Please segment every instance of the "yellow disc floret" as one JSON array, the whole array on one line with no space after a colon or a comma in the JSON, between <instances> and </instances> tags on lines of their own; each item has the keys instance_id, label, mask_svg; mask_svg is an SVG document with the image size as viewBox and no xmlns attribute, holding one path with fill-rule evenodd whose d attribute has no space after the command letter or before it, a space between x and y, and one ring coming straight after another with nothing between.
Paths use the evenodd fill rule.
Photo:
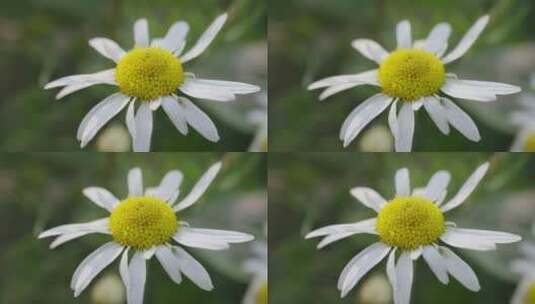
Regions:
<instances>
[{"instance_id":1,"label":"yellow disc floret","mask_svg":"<svg viewBox=\"0 0 535 304\"><path fill-rule=\"evenodd\" d=\"M523 152L535 152L535 133L532 133L528 135L523 144L522 149Z\"/></svg>"},{"instance_id":2,"label":"yellow disc floret","mask_svg":"<svg viewBox=\"0 0 535 304\"><path fill-rule=\"evenodd\" d=\"M266 282L264 282L260 287L257 292L255 298L255 304L267 304L268 302L268 283Z\"/></svg>"},{"instance_id":3,"label":"yellow disc floret","mask_svg":"<svg viewBox=\"0 0 535 304\"><path fill-rule=\"evenodd\" d=\"M425 198L416 196L410 197L398 197L387 203L385 207L379 212L377 219L376 228L382 242L406 250L412 250L424 245L428 245L436 242L445 231L444 218L442 211L431 201Z\"/></svg>"},{"instance_id":4,"label":"yellow disc floret","mask_svg":"<svg viewBox=\"0 0 535 304\"><path fill-rule=\"evenodd\" d=\"M109 228L115 241L122 245L131 247L140 250L147 249L154 246L163 244L170 240L172 236L176 233L178 227L177 218L172 208L164 201L156 197L150 196L142 196L140 197L130 197L119 203L117 207L113 210L109 219Z\"/></svg>"},{"instance_id":5,"label":"yellow disc floret","mask_svg":"<svg viewBox=\"0 0 535 304\"><path fill-rule=\"evenodd\" d=\"M393 52L381 63L378 74L379 82L383 90L383 93L389 96L399 98L404 101L415 101L425 96L436 94L442 86L445 80L445 71L443 63L433 54L421 49L400 49Z\"/></svg>"},{"instance_id":6,"label":"yellow disc floret","mask_svg":"<svg viewBox=\"0 0 535 304\"><path fill-rule=\"evenodd\" d=\"M175 57L172 53L164 49L157 47L150 47L146 48L136 48L126 54L118 63L116 69L116 81L121 92L126 95L136 97L141 100L146 101L156 99L157 97L169 95L175 92L182 83L184 79L184 73L182 65L179 59Z\"/></svg>"}]
</instances>

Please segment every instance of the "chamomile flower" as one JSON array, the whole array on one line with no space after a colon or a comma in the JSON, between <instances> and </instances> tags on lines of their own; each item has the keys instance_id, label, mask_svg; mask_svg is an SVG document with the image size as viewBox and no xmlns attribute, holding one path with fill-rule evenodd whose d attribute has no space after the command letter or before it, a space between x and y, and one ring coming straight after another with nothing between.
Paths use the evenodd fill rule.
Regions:
<instances>
[{"instance_id":1,"label":"chamomile flower","mask_svg":"<svg viewBox=\"0 0 535 304\"><path fill-rule=\"evenodd\" d=\"M411 191L408 169L404 168L397 171L395 175L396 196L388 201L374 190L366 187L358 187L351 189L351 194L367 207L377 212L377 216L357 223L332 225L315 230L307 234L306 238L324 237L317 247L320 249L334 242L359 233L377 234L380 240L358 253L345 267L338 280L338 287L343 298L374 266L387 257L387 274L393 289L395 303L409 304L413 278L413 264L421 255L441 283L448 284L450 275L471 291L478 291L480 287L477 277L470 266L444 244L460 248L485 251L496 249L496 244L517 242L521 239L519 236L503 232L457 228L455 223L446 221L445 213L461 205L474 190L488 169L490 164L486 163L479 167L468 179L458 192L447 203L443 204L447 194L446 190L451 175L446 171L439 171L433 175L425 188L416 188Z\"/></svg>"},{"instance_id":2,"label":"chamomile flower","mask_svg":"<svg viewBox=\"0 0 535 304\"><path fill-rule=\"evenodd\" d=\"M107 97L95 106L83 119L77 131L77 138L81 143L82 148L86 146L103 126L127 106L126 123L133 140L133 151L149 152L153 127L153 112L161 106L179 132L185 135L189 133L188 124L209 141L216 142L220 139L216 126L207 115L188 98L177 95L179 91L187 96L221 102L233 101L237 95L254 93L261 89L257 86L243 83L199 78L185 69L184 64L196 58L204 52L222 28L227 19L227 14L223 14L216 19L201 36L197 42L189 51L184 53L189 26L185 21L178 21L171 26L165 37L149 40L148 21L142 18L134 23L135 46L127 53L115 42L107 38L94 38L89 41L89 45L102 55L116 63L116 67L98 73L68 76L48 83L44 89L63 87L55 98L60 99L72 93L97 84L117 85L119 92ZM135 109L135 104L139 104L137 113Z\"/></svg>"},{"instance_id":3,"label":"chamomile flower","mask_svg":"<svg viewBox=\"0 0 535 304\"><path fill-rule=\"evenodd\" d=\"M519 99L522 109L517 111L512 114L511 119L512 123L518 128L518 132L511 148L512 152L535 152L535 122L533 118L535 117L535 95L524 94Z\"/></svg>"},{"instance_id":4,"label":"chamomile flower","mask_svg":"<svg viewBox=\"0 0 535 304\"><path fill-rule=\"evenodd\" d=\"M244 298L242 304L268 304L268 248L266 242L259 242L254 244L253 249L255 256L244 263L245 270L253 276Z\"/></svg>"},{"instance_id":5,"label":"chamomile flower","mask_svg":"<svg viewBox=\"0 0 535 304\"><path fill-rule=\"evenodd\" d=\"M517 259L513 261L511 267L513 271L521 275L520 281L511 300L511 304L535 304L535 245L531 242L524 242L520 245L520 249L524 256L522 259Z\"/></svg>"},{"instance_id":6,"label":"chamomile flower","mask_svg":"<svg viewBox=\"0 0 535 304\"><path fill-rule=\"evenodd\" d=\"M143 188L141 169L133 168L128 174L128 196L120 200L107 190L99 187L90 187L83 190L84 195L96 204L111 213L108 217L85 223L62 225L43 232L38 238L56 237L49 247L54 248L64 243L88 234L97 233L110 235L112 239L85 258L75 271L70 285L75 297L79 296L99 273L121 255L119 270L121 277L126 288L128 304L142 304L146 277L146 261L155 256L171 279L178 284L182 282L182 274L203 290L213 290L213 285L207 270L181 246L211 250L221 250L228 249L230 244L247 242L253 240L253 236L239 232L220 230L193 228L179 216L180 212L191 206L200 198L221 168L221 163L216 163L206 172L192 189L190 193L177 204L175 202L179 195L179 187L183 178L182 172L176 170L168 172L157 187ZM182 246L173 245L173 240ZM132 257L129 261L129 253Z\"/></svg>"},{"instance_id":7,"label":"chamomile flower","mask_svg":"<svg viewBox=\"0 0 535 304\"><path fill-rule=\"evenodd\" d=\"M416 112L423 106L442 134L449 134L451 125L471 141L480 141L480 135L477 127L471 118L448 97L452 97L485 102L495 101L498 95L514 94L520 91L519 87L501 83L458 79L455 74L447 73L445 65L459 59L474 43L489 21L489 16L483 16L472 26L454 49L445 56L452 27L446 23L441 23L435 26L425 40L412 41L411 26L408 21L402 21L396 26L397 49L389 53L375 41L368 39L355 39L351 45L363 55L379 64L379 68L356 74L330 77L312 83L307 89L312 90L321 88L325 89L320 96L320 101L339 92L363 85L373 85L381 88L381 92L369 98L354 109L344 121L339 135L344 147L348 146L370 122L390 106L388 119L391 131L395 138L395 151L410 151L412 146ZM401 109L397 112L398 104Z\"/></svg>"}]
</instances>

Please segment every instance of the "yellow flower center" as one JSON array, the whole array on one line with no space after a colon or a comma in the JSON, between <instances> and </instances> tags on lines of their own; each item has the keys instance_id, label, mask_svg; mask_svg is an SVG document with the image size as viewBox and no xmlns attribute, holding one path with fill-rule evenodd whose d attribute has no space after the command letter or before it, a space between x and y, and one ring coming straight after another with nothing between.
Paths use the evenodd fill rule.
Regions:
<instances>
[{"instance_id":1,"label":"yellow flower center","mask_svg":"<svg viewBox=\"0 0 535 304\"><path fill-rule=\"evenodd\" d=\"M268 302L268 283L266 282L262 284L256 294L255 299L255 304L267 304Z\"/></svg>"},{"instance_id":2,"label":"yellow flower center","mask_svg":"<svg viewBox=\"0 0 535 304\"><path fill-rule=\"evenodd\" d=\"M382 242L406 250L413 250L421 246L434 243L445 231L444 217L442 211L431 201L425 198L417 196L409 197L397 197L390 201L386 205L379 213L377 219L376 228Z\"/></svg>"},{"instance_id":3,"label":"yellow flower center","mask_svg":"<svg viewBox=\"0 0 535 304\"><path fill-rule=\"evenodd\" d=\"M182 63L170 52L164 49L157 47L149 47L147 48L136 48L126 54L118 63L116 69L116 81L119 87L120 91L126 95L136 97L143 101L153 100L161 96L165 96L174 93L184 80L184 73Z\"/></svg>"},{"instance_id":4,"label":"yellow flower center","mask_svg":"<svg viewBox=\"0 0 535 304\"><path fill-rule=\"evenodd\" d=\"M378 74L379 82L383 90L383 93L392 97L397 97L404 101L416 101L422 97L432 95L438 92L445 80L445 71L443 63L433 54L424 50L418 49L400 49L391 53L380 65Z\"/></svg>"},{"instance_id":5,"label":"yellow flower center","mask_svg":"<svg viewBox=\"0 0 535 304\"><path fill-rule=\"evenodd\" d=\"M109 221L109 228L114 239L118 243L125 246L129 246L138 250L142 250L166 243L176 232L178 228L177 218L172 208L164 201L158 198L150 196L143 196L139 197L130 197L120 202L112 212Z\"/></svg>"},{"instance_id":6,"label":"yellow flower center","mask_svg":"<svg viewBox=\"0 0 535 304\"><path fill-rule=\"evenodd\" d=\"M532 133L528 135L524 143L522 148L524 152L535 152L535 133Z\"/></svg>"},{"instance_id":7,"label":"yellow flower center","mask_svg":"<svg viewBox=\"0 0 535 304\"><path fill-rule=\"evenodd\" d=\"M535 282L534 282L530 284L526 292L526 294L523 303L526 304L535 304Z\"/></svg>"}]
</instances>

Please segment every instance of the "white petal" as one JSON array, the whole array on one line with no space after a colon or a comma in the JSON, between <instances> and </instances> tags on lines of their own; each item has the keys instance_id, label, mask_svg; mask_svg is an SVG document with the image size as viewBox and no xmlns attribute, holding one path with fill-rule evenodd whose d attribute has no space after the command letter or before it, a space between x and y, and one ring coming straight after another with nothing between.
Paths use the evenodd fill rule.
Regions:
<instances>
[{"instance_id":1,"label":"white petal","mask_svg":"<svg viewBox=\"0 0 535 304\"><path fill-rule=\"evenodd\" d=\"M214 39L219 32L223 26L227 19L227 14L225 13L216 18L215 20L201 36L194 46L184 55L180 59L182 63L187 62L197 57L205 51L206 49Z\"/></svg>"},{"instance_id":2,"label":"white petal","mask_svg":"<svg viewBox=\"0 0 535 304\"><path fill-rule=\"evenodd\" d=\"M135 137L133 137L133 152L148 152L150 151L152 131L153 129L153 122L152 111L148 102L142 102L137 111L135 118Z\"/></svg>"},{"instance_id":3,"label":"white petal","mask_svg":"<svg viewBox=\"0 0 535 304\"><path fill-rule=\"evenodd\" d=\"M88 187L83 190L83 194L97 205L111 212L116 205L119 201L113 194L106 189L98 187Z\"/></svg>"},{"instance_id":4,"label":"white petal","mask_svg":"<svg viewBox=\"0 0 535 304\"><path fill-rule=\"evenodd\" d=\"M371 97L356 108L348 117L344 123L343 128L346 126L346 128L341 130L341 135L343 135L343 142L344 148L348 146L350 142L354 140L358 135L371 121L385 110L392 102L392 97L387 96L380 93Z\"/></svg>"},{"instance_id":5,"label":"white petal","mask_svg":"<svg viewBox=\"0 0 535 304\"><path fill-rule=\"evenodd\" d=\"M411 48L412 44L411 31L411 26L409 22L410 21L404 20L397 24L396 29L397 48L400 49L407 49Z\"/></svg>"},{"instance_id":6,"label":"white petal","mask_svg":"<svg viewBox=\"0 0 535 304\"><path fill-rule=\"evenodd\" d=\"M450 130L447 117L446 110L440 103L439 99L432 97L426 97L424 104L424 106L430 117L441 132L446 135L449 134Z\"/></svg>"},{"instance_id":7,"label":"white petal","mask_svg":"<svg viewBox=\"0 0 535 304\"><path fill-rule=\"evenodd\" d=\"M71 281L71 287L74 292L74 296L78 297L80 294L102 270L115 260L123 250L122 246L113 242L108 242L93 252L81 262L75 271Z\"/></svg>"},{"instance_id":8,"label":"white petal","mask_svg":"<svg viewBox=\"0 0 535 304\"><path fill-rule=\"evenodd\" d=\"M489 15L485 15L477 20L475 24L469 29L465 35L454 49L446 56L441 60L446 64L451 62L459 58L472 46L488 23L489 19Z\"/></svg>"},{"instance_id":9,"label":"white petal","mask_svg":"<svg viewBox=\"0 0 535 304\"><path fill-rule=\"evenodd\" d=\"M362 204L370 208L376 210L374 211L379 212L386 203L386 200L378 193L374 190L370 188L364 187L356 187L350 190L351 195L358 199Z\"/></svg>"},{"instance_id":10,"label":"white petal","mask_svg":"<svg viewBox=\"0 0 535 304\"><path fill-rule=\"evenodd\" d=\"M129 97L119 93L117 93L108 97L92 108L82 121L78 129L78 138L81 142L81 147L85 147L94 137L102 127L122 110L128 103Z\"/></svg>"},{"instance_id":11,"label":"white petal","mask_svg":"<svg viewBox=\"0 0 535 304\"><path fill-rule=\"evenodd\" d=\"M173 199L175 199L178 195L180 185L183 179L183 173L177 170L174 170L167 173L163 178L159 186L146 191L148 194L156 196L162 199L167 202L174 203Z\"/></svg>"},{"instance_id":12,"label":"white petal","mask_svg":"<svg viewBox=\"0 0 535 304\"><path fill-rule=\"evenodd\" d=\"M95 232L86 231L84 232L80 232L63 234L59 235L50 245L49 247L50 249L54 249L63 244L70 241Z\"/></svg>"},{"instance_id":13,"label":"white petal","mask_svg":"<svg viewBox=\"0 0 535 304\"><path fill-rule=\"evenodd\" d=\"M319 96L319 101L324 100L340 92L351 89L364 84L364 83L359 82L357 83L351 83L338 85L334 85L324 90Z\"/></svg>"},{"instance_id":14,"label":"white petal","mask_svg":"<svg viewBox=\"0 0 535 304\"><path fill-rule=\"evenodd\" d=\"M447 23L440 23L435 26L429 34L426 40L425 44L424 49L428 51L436 54L444 49L447 44L448 39L451 33L451 26Z\"/></svg>"},{"instance_id":15,"label":"white petal","mask_svg":"<svg viewBox=\"0 0 535 304\"><path fill-rule=\"evenodd\" d=\"M180 263L180 269L183 274L187 277L196 285L201 289L209 291L213 289L213 285L209 275L205 268L195 259L183 249L179 247L173 245L173 252L178 259Z\"/></svg>"},{"instance_id":16,"label":"white petal","mask_svg":"<svg viewBox=\"0 0 535 304\"><path fill-rule=\"evenodd\" d=\"M476 292L480 290L480 285L476 275L468 264L465 262L452 251L445 247L439 248L444 252L443 256L449 273L463 285L468 289L472 291Z\"/></svg>"},{"instance_id":17,"label":"white petal","mask_svg":"<svg viewBox=\"0 0 535 304\"><path fill-rule=\"evenodd\" d=\"M397 281L395 265L396 249L394 248L390 253L387 262L387 268L386 270L389 281L392 288L394 301L395 304L399 304L401 300L400 298L401 294L398 290L397 285Z\"/></svg>"},{"instance_id":18,"label":"white petal","mask_svg":"<svg viewBox=\"0 0 535 304\"><path fill-rule=\"evenodd\" d=\"M187 196L179 203L174 207L174 211L180 211L185 209L189 207L195 203L204 193L212 182L218 173L221 168L222 164L223 163L219 162L210 167L203 175L195 185Z\"/></svg>"},{"instance_id":19,"label":"white petal","mask_svg":"<svg viewBox=\"0 0 535 304\"><path fill-rule=\"evenodd\" d=\"M217 129L215 125L209 117L198 107L189 100L185 98L178 97L178 99L185 112L185 117L189 125L202 135L206 139L213 142L218 142L220 138Z\"/></svg>"},{"instance_id":20,"label":"white petal","mask_svg":"<svg viewBox=\"0 0 535 304\"><path fill-rule=\"evenodd\" d=\"M330 244L337 241L356 234L361 233L377 234L375 227L376 222L376 218L371 219L365 220L356 223L348 224L341 224L326 226L319 229L313 231L307 234L305 238L311 238L321 236L325 236L316 248L321 249Z\"/></svg>"},{"instance_id":21,"label":"white petal","mask_svg":"<svg viewBox=\"0 0 535 304\"><path fill-rule=\"evenodd\" d=\"M475 250L496 250L496 244L509 243L517 242L521 240L520 236L508 233L502 232L484 230L468 229L449 227L445 233L441 236L441 240L450 245L456 247Z\"/></svg>"},{"instance_id":22,"label":"white petal","mask_svg":"<svg viewBox=\"0 0 535 304\"><path fill-rule=\"evenodd\" d=\"M129 304L143 304L144 291L146 280L146 261L144 257L142 252L136 252L133 257L128 268L128 275L127 302Z\"/></svg>"},{"instance_id":23,"label":"white petal","mask_svg":"<svg viewBox=\"0 0 535 304\"><path fill-rule=\"evenodd\" d=\"M154 111L158 110L161 105L162 99L161 97L158 98L154 100L150 101L149 102L149 108L153 111Z\"/></svg>"},{"instance_id":24,"label":"white petal","mask_svg":"<svg viewBox=\"0 0 535 304\"><path fill-rule=\"evenodd\" d=\"M173 236L174 240L181 244L189 247L206 249L211 250L221 250L228 249L230 244L248 242L255 238L251 235L239 232L222 230L206 229L193 228L185 227L181 227L175 235Z\"/></svg>"},{"instance_id":25,"label":"white petal","mask_svg":"<svg viewBox=\"0 0 535 304\"><path fill-rule=\"evenodd\" d=\"M84 89L91 86L95 85L97 83L82 83L80 84L75 84L66 86L61 89L56 96L56 100L62 99L62 98L80 90Z\"/></svg>"},{"instance_id":26,"label":"white petal","mask_svg":"<svg viewBox=\"0 0 535 304\"><path fill-rule=\"evenodd\" d=\"M155 255L166 272L169 276L175 283L180 284L182 280L182 277L180 271L180 262L177 257L173 254L172 250L166 246L160 246L156 248Z\"/></svg>"},{"instance_id":27,"label":"white petal","mask_svg":"<svg viewBox=\"0 0 535 304\"><path fill-rule=\"evenodd\" d=\"M411 104L413 111L417 111L423 106L425 99L426 98L421 98L415 101L411 102Z\"/></svg>"},{"instance_id":28,"label":"white petal","mask_svg":"<svg viewBox=\"0 0 535 304\"><path fill-rule=\"evenodd\" d=\"M345 297L349 292L360 280L368 272L385 257L390 251L391 247L379 242L369 246L356 255L345 267L340 276L338 282L338 288L341 292L341 296Z\"/></svg>"},{"instance_id":29,"label":"white petal","mask_svg":"<svg viewBox=\"0 0 535 304\"><path fill-rule=\"evenodd\" d=\"M188 128L186 119L185 115L185 111L182 106L178 101L178 100L173 97L169 96L162 97L162 106L164 111L175 126L178 130L178 131L184 135L188 135Z\"/></svg>"},{"instance_id":30,"label":"white petal","mask_svg":"<svg viewBox=\"0 0 535 304\"><path fill-rule=\"evenodd\" d=\"M129 196L142 196L143 194L143 187L142 172L140 168L137 167L130 170L127 177Z\"/></svg>"},{"instance_id":31,"label":"white petal","mask_svg":"<svg viewBox=\"0 0 535 304\"><path fill-rule=\"evenodd\" d=\"M169 29L165 37L159 42L159 46L164 48L171 52L175 52L177 50L182 49L186 42L186 38L189 31L189 26L186 22L182 21L178 21L173 24Z\"/></svg>"},{"instance_id":32,"label":"white petal","mask_svg":"<svg viewBox=\"0 0 535 304\"><path fill-rule=\"evenodd\" d=\"M89 41L89 45L99 52L103 56L117 62L124 56L125 52L116 42L110 39L106 38L94 38Z\"/></svg>"},{"instance_id":33,"label":"white petal","mask_svg":"<svg viewBox=\"0 0 535 304\"><path fill-rule=\"evenodd\" d=\"M477 142L481 139L477 126L467 113L450 100L446 98L441 98L444 102L444 108L446 111L446 116L450 124L469 140Z\"/></svg>"},{"instance_id":34,"label":"white petal","mask_svg":"<svg viewBox=\"0 0 535 304\"><path fill-rule=\"evenodd\" d=\"M352 47L359 51L362 55L369 59L374 61L379 64L389 55L388 53L381 45L374 41L369 39L357 39L351 42Z\"/></svg>"},{"instance_id":35,"label":"white petal","mask_svg":"<svg viewBox=\"0 0 535 304\"><path fill-rule=\"evenodd\" d=\"M413 278L413 262L411 258L409 253L403 252L400 257L397 264L396 269L396 279L397 287L396 289L399 294L400 304L409 304L410 302L411 293Z\"/></svg>"},{"instance_id":36,"label":"white petal","mask_svg":"<svg viewBox=\"0 0 535 304\"><path fill-rule=\"evenodd\" d=\"M418 260L421 256L423 251L423 249L421 246L411 251L409 251L409 254L412 260L414 261Z\"/></svg>"},{"instance_id":37,"label":"white petal","mask_svg":"<svg viewBox=\"0 0 535 304\"><path fill-rule=\"evenodd\" d=\"M101 219L89 222L77 224L71 224L61 225L45 231L40 234L37 238L44 238L64 234L68 234L84 232L95 233L104 233L109 234L108 225L108 218Z\"/></svg>"},{"instance_id":38,"label":"white petal","mask_svg":"<svg viewBox=\"0 0 535 304\"><path fill-rule=\"evenodd\" d=\"M396 147L396 152L410 152L412 148L413 137L414 133L414 111L409 103L405 103L402 107L399 114L398 119L398 134L399 140L395 142L399 144Z\"/></svg>"},{"instance_id":39,"label":"white petal","mask_svg":"<svg viewBox=\"0 0 535 304\"><path fill-rule=\"evenodd\" d=\"M146 19L140 19L135 22L134 27L134 31L135 45L138 47L148 47L149 45L149 36L148 23Z\"/></svg>"},{"instance_id":40,"label":"white petal","mask_svg":"<svg viewBox=\"0 0 535 304\"><path fill-rule=\"evenodd\" d=\"M126 248L123 253L120 262L119 270L121 278L125 286L125 287L127 291L129 287L129 283L128 264L128 254L129 248Z\"/></svg>"},{"instance_id":41,"label":"white petal","mask_svg":"<svg viewBox=\"0 0 535 304\"><path fill-rule=\"evenodd\" d=\"M129 105L127 110L125 122L132 139L136 137L135 118L135 100L132 100Z\"/></svg>"},{"instance_id":42,"label":"white petal","mask_svg":"<svg viewBox=\"0 0 535 304\"><path fill-rule=\"evenodd\" d=\"M434 246L425 246L423 249L423 256L430 268L440 282L444 284L448 284L449 280L446 265L444 260L438 251Z\"/></svg>"},{"instance_id":43,"label":"white petal","mask_svg":"<svg viewBox=\"0 0 535 304\"><path fill-rule=\"evenodd\" d=\"M237 94L248 94L260 91L260 87L243 83L194 78L186 78L183 84L179 88L180 91L192 97L216 101L226 102L235 100Z\"/></svg>"},{"instance_id":44,"label":"white petal","mask_svg":"<svg viewBox=\"0 0 535 304\"><path fill-rule=\"evenodd\" d=\"M433 201L437 201L446 189L449 183L451 177L449 172L445 171L439 171L432 176L427 185L425 191L425 197Z\"/></svg>"},{"instance_id":45,"label":"white petal","mask_svg":"<svg viewBox=\"0 0 535 304\"><path fill-rule=\"evenodd\" d=\"M475 189L487 171L489 167L489 163L485 163L478 167L467 180L463 185L455 196L449 201L441 207L442 212L446 212L455 208L462 204L466 199Z\"/></svg>"},{"instance_id":46,"label":"white petal","mask_svg":"<svg viewBox=\"0 0 535 304\"><path fill-rule=\"evenodd\" d=\"M402 168L398 170L397 170L395 174L395 182L396 196L409 196L411 192L410 189L410 181L409 170L406 168Z\"/></svg>"},{"instance_id":47,"label":"white petal","mask_svg":"<svg viewBox=\"0 0 535 304\"><path fill-rule=\"evenodd\" d=\"M379 85L378 80L378 70L374 69L356 74L344 75L333 76L322 79L315 82L309 85L307 89L310 90L327 87L334 86L352 84L366 84Z\"/></svg>"},{"instance_id":48,"label":"white petal","mask_svg":"<svg viewBox=\"0 0 535 304\"><path fill-rule=\"evenodd\" d=\"M45 85L44 89L48 89L65 86L81 85L85 85L106 84L116 85L115 78L115 69L110 69L102 71L96 73L88 74L73 75L60 78L49 83Z\"/></svg>"},{"instance_id":49,"label":"white petal","mask_svg":"<svg viewBox=\"0 0 535 304\"><path fill-rule=\"evenodd\" d=\"M397 118L397 101L398 100L394 101L389 111L388 120L389 127L394 137L396 146L399 146L399 136L398 131L399 133L399 128Z\"/></svg>"},{"instance_id":50,"label":"white petal","mask_svg":"<svg viewBox=\"0 0 535 304\"><path fill-rule=\"evenodd\" d=\"M474 100L484 102L497 100L497 95L505 95L517 93L521 91L520 87L503 83L483 81L466 80L460 79L447 78L441 90L445 93L451 96L463 99Z\"/></svg>"}]
</instances>

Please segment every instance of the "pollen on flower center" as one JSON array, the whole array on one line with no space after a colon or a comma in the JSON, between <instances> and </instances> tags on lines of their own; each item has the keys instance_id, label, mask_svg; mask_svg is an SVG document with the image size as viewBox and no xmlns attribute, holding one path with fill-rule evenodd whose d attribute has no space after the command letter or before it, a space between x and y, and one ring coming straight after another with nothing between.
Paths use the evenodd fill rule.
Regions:
<instances>
[{"instance_id":1,"label":"pollen on flower center","mask_svg":"<svg viewBox=\"0 0 535 304\"><path fill-rule=\"evenodd\" d=\"M179 59L175 57L172 53L162 48L156 47L149 47L147 48L136 48L125 55L118 63L116 69L116 81L119 87L120 91L126 95L136 97L143 101L149 101L161 96L169 95L175 92L177 88L181 85L184 79L184 73L182 65Z\"/></svg>"},{"instance_id":2,"label":"pollen on flower center","mask_svg":"<svg viewBox=\"0 0 535 304\"><path fill-rule=\"evenodd\" d=\"M379 213L377 219L376 228L381 240L386 244L406 250L412 250L424 245L429 245L436 241L445 232L444 217L442 211L431 201L425 198L416 196L410 197L397 197L390 201L386 205Z\"/></svg>"},{"instance_id":3,"label":"pollen on flower center","mask_svg":"<svg viewBox=\"0 0 535 304\"><path fill-rule=\"evenodd\" d=\"M378 74L378 78L384 94L393 97L397 97L404 101L416 101L422 97L432 95L438 92L445 80L445 69L443 63L433 54L421 49L400 49L393 52L381 63Z\"/></svg>"},{"instance_id":4,"label":"pollen on flower center","mask_svg":"<svg viewBox=\"0 0 535 304\"><path fill-rule=\"evenodd\" d=\"M120 202L112 212L109 221L109 228L115 241L122 245L132 247L139 250L147 249L156 245L160 245L166 243L176 232L178 227L177 218L172 208L164 201L158 198L150 196L141 196L139 197L130 197Z\"/></svg>"}]
</instances>

